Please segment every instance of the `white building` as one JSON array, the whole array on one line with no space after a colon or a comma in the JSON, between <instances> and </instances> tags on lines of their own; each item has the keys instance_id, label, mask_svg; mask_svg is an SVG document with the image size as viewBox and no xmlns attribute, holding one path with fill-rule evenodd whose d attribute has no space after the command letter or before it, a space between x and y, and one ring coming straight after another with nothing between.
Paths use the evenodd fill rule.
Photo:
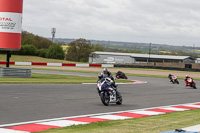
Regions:
<instances>
[{"instance_id":1,"label":"white building","mask_svg":"<svg viewBox=\"0 0 200 133\"><path fill-rule=\"evenodd\" d=\"M200 63L200 58L197 58L195 61L195 63Z\"/></svg>"},{"instance_id":2,"label":"white building","mask_svg":"<svg viewBox=\"0 0 200 133\"><path fill-rule=\"evenodd\" d=\"M194 59L189 56L182 56L164 55L160 55L148 54L144 54L126 53L108 52L100 52L96 51L96 52L91 53L97 56L91 57L89 57L89 63L104 63L121 64L130 63L152 62L169 62L186 63L193 63L195 62Z\"/></svg>"}]
</instances>

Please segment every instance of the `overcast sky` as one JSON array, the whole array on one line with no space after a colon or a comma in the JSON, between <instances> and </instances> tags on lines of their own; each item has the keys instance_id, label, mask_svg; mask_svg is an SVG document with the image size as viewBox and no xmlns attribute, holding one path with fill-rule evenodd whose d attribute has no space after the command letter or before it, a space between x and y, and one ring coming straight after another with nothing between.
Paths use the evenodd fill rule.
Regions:
<instances>
[{"instance_id":1,"label":"overcast sky","mask_svg":"<svg viewBox=\"0 0 200 133\"><path fill-rule=\"evenodd\" d=\"M175 45L183 45L192 46L193 44L200 47L200 0L24 0L23 19L23 30L45 37L51 37L51 28L56 27L56 38L81 38L99 40L121 41L130 42L137 42L166 44Z\"/></svg>"}]
</instances>

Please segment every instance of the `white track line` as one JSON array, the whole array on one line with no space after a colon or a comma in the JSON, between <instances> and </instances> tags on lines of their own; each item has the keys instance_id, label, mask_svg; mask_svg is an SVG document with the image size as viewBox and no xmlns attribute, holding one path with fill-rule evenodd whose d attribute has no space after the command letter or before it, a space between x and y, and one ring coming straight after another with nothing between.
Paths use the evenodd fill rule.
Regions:
<instances>
[{"instance_id":1,"label":"white track line","mask_svg":"<svg viewBox=\"0 0 200 133\"><path fill-rule=\"evenodd\" d=\"M29 133L31 132L21 131L13 130L9 129L0 128L0 133Z\"/></svg>"},{"instance_id":2,"label":"white track line","mask_svg":"<svg viewBox=\"0 0 200 133\"><path fill-rule=\"evenodd\" d=\"M166 113L158 112L151 111L147 111L143 110L145 111L134 111L129 113L133 113L140 114L153 116L151 115L159 115L164 114Z\"/></svg>"},{"instance_id":3,"label":"white track line","mask_svg":"<svg viewBox=\"0 0 200 133\"><path fill-rule=\"evenodd\" d=\"M98 116L95 116L91 118L99 118L113 120L121 120L133 118L132 117L118 116L116 115L102 115Z\"/></svg>"},{"instance_id":4,"label":"white track line","mask_svg":"<svg viewBox=\"0 0 200 133\"><path fill-rule=\"evenodd\" d=\"M127 80L129 81L133 81L133 82L119 83L115 83L118 84L139 84L148 83L146 81L142 81L134 80ZM88 85L93 84L98 84L96 83L81 83L83 84L87 84L85 85L90 84Z\"/></svg>"}]
</instances>

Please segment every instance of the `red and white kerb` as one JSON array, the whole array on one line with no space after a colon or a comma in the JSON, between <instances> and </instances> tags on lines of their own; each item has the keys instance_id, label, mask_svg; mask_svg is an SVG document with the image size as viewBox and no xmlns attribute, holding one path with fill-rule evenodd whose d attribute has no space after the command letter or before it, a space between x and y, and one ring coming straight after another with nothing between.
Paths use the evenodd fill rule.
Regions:
<instances>
[{"instance_id":1,"label":"red and white kerb","mask_svg":"<svg viewBox=\"0 0 200 133\"><path fill-rule=\"evenodd\" d=\"M22 20L23 2L23 0L0 0L0 49L3 50L19 50L21 47L21 38Z\"/></svg>"}]
</instances>

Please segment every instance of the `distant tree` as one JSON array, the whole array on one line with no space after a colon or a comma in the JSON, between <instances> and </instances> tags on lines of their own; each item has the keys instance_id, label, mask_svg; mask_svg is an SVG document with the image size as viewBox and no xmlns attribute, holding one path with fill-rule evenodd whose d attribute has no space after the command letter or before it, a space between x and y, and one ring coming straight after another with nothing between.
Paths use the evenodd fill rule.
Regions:
<instances>
[{"instance_id":1,"label":"distant tree","mask_svg":"<svg viewBox=\"0 0 200 133\"><path fill-rule=\"evenodd\" d=\"M22 39L21 44L24 45L33 45L38 49L42 49L42 48L46 49L50 47L49 46L53 44L52 41L45 38L41 37L37 35L35 35L26 31L23 31L22 34Z\"/></svg>"},{"instance_id":2,"label":"distant tree","mask_svg":"<svg viewBox=\"0 0 200 133\"><path fill-rule=\"evenodd\" d=\"M24 45L33 45L37 43L35 39L33 34L29 33L30 32L23 31L22 33L22 37L21 44Z\"/></svg>"},{"instance_id":3,"label":"distant tree","mask_svg":"<svg viewBox=\"0 0 200 133\"><path fill-rule=\"evenodd\" d=\"M65 55L63 50L60 44L54 44L50 46L47 53L47 58L58 59L64 59L64 57Z\"/></svg>"},{"instance_id":4,"label":"distant tree","mask_svg":"<svg viewBox=\"0 0 200 133\"><path fill-rule=\"evenodd\" d=\"M19 55L37 55L37 48L33 45L25 45L21 46L21 48L18 52Z\"/></svg>"},{"instance_id":5,"label":"distant tree","mask_svg":"<svg viewBox=\"0 0 200 133\"><path fill-rule=\"evenodd\" d=\"M79 38L81 39L77 39L77 40L70 43L67 51L66 58L67 60L74 61L83 62L87 62L89 57L89 54L93 51L91 42L85 39Z\"/></svg>"},{"instance_id":6,"label":"distant tree","mask_svg":"<svg viewBox=\"0 0 200 133\"><path fill-rule=\"evenodd\" d=\"M104 47L100 46L100 44L93 44L92 47L93 51L104 51Z\"/></svg>"},{"instance_id":7,"label":"distant tree","mask_svg":"<svg viewBox=\"0 0 200 133\"><path fill-rule=\"evenodd\" d=\"M39 49L38 52L38 56L46 58L47 57L48 49Z\"/></svg>"}]
</instances>

